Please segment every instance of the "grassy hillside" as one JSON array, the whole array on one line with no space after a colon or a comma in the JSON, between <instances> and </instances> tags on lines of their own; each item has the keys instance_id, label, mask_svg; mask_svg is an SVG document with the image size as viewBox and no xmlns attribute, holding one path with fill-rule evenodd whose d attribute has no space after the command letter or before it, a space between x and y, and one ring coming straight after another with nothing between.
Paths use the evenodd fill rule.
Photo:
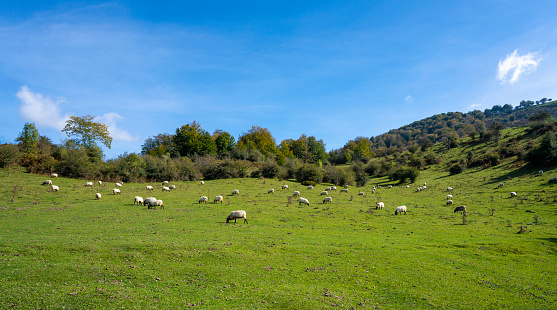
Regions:
<instances>
[{"instance_id":1,"label":"grassy hillside","mask_svg":"<svg viewBox=\"0 0 557 310\"><path fill-rule=\"evenodd\" d=\"M121 195L112 195L113 182L91 188L83 186L88 181L63 178L52 179L61 191L51 192L41 183L48 177L24 173L18 169L0 169L0 309L180 309L193 307L203 309L329 309L440 309L550 309L557 303L557 183L548 183L549 178L557 175L557 169L550 169L541 175L510 158L497 166L486 168L470 168L457 175L448 175L448 166L471 151L479 156L495 145L462 143L459 147L447 150L440 145L435 149L443 161L422 171L415 184L399 186L385 178L372 178L363 188L349 187L350 193L330 192L333 204L323 204L320 192L330 184L321 184L310 190L296 182L254 178L192 182L175 182L177 191L162 193L160 184L154 184L154 193L146 192L145 184L125 183ZM165 209L150 209L132 204L135 195L164 199ZM249 224L224 222L231 210L247 210ZM201 195L209 196L224 195L224 204L197 204ZM312 203L309 207L288 199L297 190ZM500 143L505 143L521 132L517 129L504 132ZM455 205L467 205L466 225L462 215L453 212ZM408 215L394 216L394 209L400 205L408 206ZM454 206L446 205L446 194L453 194ZM385 203L384 211L373 208L378 200ZM230 195L235 188L240 190L240 196ZM103 195L102 199L94 200L96 191ZM416 191L425 181L427 190ZM518 192L518 197L510 198L510 191ZM289 184L289 190L280 190L283 184ZM372 185L382 187L372 194ZM266 194L269 188L275 188L275 194Z\"/></svg>"}]
</instances>

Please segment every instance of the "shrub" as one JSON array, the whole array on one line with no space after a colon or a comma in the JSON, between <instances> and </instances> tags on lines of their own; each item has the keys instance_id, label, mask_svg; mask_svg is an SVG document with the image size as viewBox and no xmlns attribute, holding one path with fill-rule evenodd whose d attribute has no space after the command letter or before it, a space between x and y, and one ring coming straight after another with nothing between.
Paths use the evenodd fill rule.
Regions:
<instances>
[{"instance_id":1,"label":"shrub","mask_svg":"<svg viewBox=\"0 0 557 310\"><path fill-rule=\"evenodd\" d=\"M464 170L464 166L458 163L449 168L450 175L454 175L462 173Z\"/></svg>"},{"instance_id":2,"label":"shrub","mask_svg":"<svg viewBox=\"0 0 557 310\"><path fill-rule=\"evenodd\" d=\"M554 165L557 161L557 138L553 132L547 132L541 140L539 146L531 150L526 156L528 161L532 164L536 166L550 166Z\"/></svg>"},{"instance_id":3,"label":"shrub","mask_svg":"<svg viewBox=\"0 0 557 310\"><path fill-rule=\"evenodd\" d=\"M203 173L204 178L209 180L214 179L244 178L248 176L248 165L244 161L226 160L224 162L217 164L211 166L206 169Z\"/></svg>"},{"instance_id":4,"label":"shrub","mask_svg":"<svg viewBox=\"0 0 557 310\"><path fill-rule=\"evenodd\" d=\"M317 183L321 183L322 181L323 175L322 170L318 167L312 164L305 164L298 168L295 174L296 175L296 179L298 182L309 181L313 181Z\"/></svg>"},{"instance_id":5,"label":"shrub","mask_svg":"<svg viewBox=\"0 0 557 310\"><path fill-rule=\"evenodd\" d=\"M278 177L281 171L281 170L278 164L273 162L267 162L261 169L261 176L265 177L266 178L273 178Z\"/></svg>"},{"instance_id":6,"label":"shrub","mask_svg":"<svg viewBox=\"0 0 557 310\"><path fill-rule=\"evenodd\" d=\"M325 169L323 176L323 182L331 183L332 184L339 185L352 184L353 180L353 176L350 172L345 169L331 166L326 166Z\"/></svg>"},{"instance_id":7,"label":"shrub","mask_svg":"<svg viewBox=\"0 0 557 310\"><path fill-rule=\"evenodd\" d=\"M8 167L15 163L18 159L19 151L17 146L12 144L2 144L4 145L0 145L0 167L3 168Z\"/></svg>"},{"instance_id":8,"label":"shrub","mask_svg":"<svg viewBox=\"0 0 557 310\"><path fill-rule=\"evenodd\" d=\"M419 171L417 169L410 167L400 167L395 170L395 171L390 173L389 175L389 179L392 180L398 180L399 182L400 183L404 183L408 178L412 184L413 184L419 175Z\"/></svg>"}]
</instances>

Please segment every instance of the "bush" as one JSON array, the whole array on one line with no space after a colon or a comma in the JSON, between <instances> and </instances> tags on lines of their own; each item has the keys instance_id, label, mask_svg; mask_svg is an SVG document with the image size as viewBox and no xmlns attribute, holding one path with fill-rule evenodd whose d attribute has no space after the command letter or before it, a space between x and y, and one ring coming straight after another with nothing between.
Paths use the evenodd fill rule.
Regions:
<instances>
[{"instance_id":1,"label":"bush","mask_svg":"<svg viewBox=\"0 0 557 310\"><path fill-rule=\"evenodd\" d=\"M19 153L18 147L16 145L10 144L2 144L4 145L0 145L0 166L1 168L5 168L10 166L15 163L18 159Z\"/></svg>"},{"instance_id":2,"label":"bush","mask_svg":"<svg viewBox=\"0 0 557 310\"><path fill-rule=\"evenodd\" d=\"M541 140L539 146L531 150L526 156L527 160L533 165L542 167L545 166L554 166L557 161L557 138L553 132L547 132Z\"/></svg>"},{"instance_id":3,"label":"bush","mask_svg":"<svg viewBox=\"0 0 557 310\"><path fill-rule=\"evenodd\" d=\"M369 178L362 163L357 163L352 167L355 177L356 185L360 187L365 185L367 182Z\"/></svg>"},{"instance_id":4,"label":"bush","mask_svg":"<svg viewBox=\"0 0 557 310\"><path fill-rule=\"evenodd\" d=\"M248 176L248 165L244 161L226 160L224 162L217 164L213 165L206 169L203 173L204 178L209 180L214 179L244 178Z\"/></svg>"},{"instance_id":5,"label":"bush","mask_svg":"<svg viewBox=\"0 0 557 310\"><path fill-rule=\"evenodd\" d=\"M321 183L322 181L323 175L322 170L318 167L312 164L303 164L296 172L296 179L298 182L309 181L313 181L317 183Z\"/></svg>"},{"instance_id":6,"label":"bush","mask_svg":"<svg viewBox=\"0 0 557 310\"><path fill-rule=\"evenodd\" d=\"M271 162L267 162L261 169L261 176L265 177L266 178L274 178L279 176L281 172L281 169L277 163Z\"/></svg>"},{"instance_id":7,"label":"bush","mask_svg":"<svg viewBox=\"0 0 557 310\"><path fill-rule=\"evenodd\" d=\"M331 183L332 184L339 185L352 184L353 180L353 176L350 172L345 169L331 166L326 166L325 169L323 176L323 182Z\"/></svg>"},{"instance_id":8,"label":"bush","mask_svg":"<svg viewBox=\"0 0 557 310\"><path fill-rule=\"evenodd\" d=\"M404 183L408 178L412 184L413 184L419 175L419 171L417 169L410 167L400 167L395 170L395 171L390 173L389 175L389 179L392 180L398 180L400 184Z\"/></svg>"},{"instance_id":9,"label":"bush","mask_svg":"<svg viewBox=\"0 0 557 310\"><path fill-rule=\"evenodd\" d=\"M462 173L464 170L464 169L463 165L459 164L455 164L449 168L450 175L454 175Z\"/></svg>"},{"instance_id":10,"label":"bush","mask_svg":"<svg viewBox=\"0 0 557 310\"><path fill-rule=\"evenodd\" d=\"M306 181L301 182L302 185L307 186L314 186L318 184L317 182L313 181L306 180Z\"/></svg>"}]
</instances>

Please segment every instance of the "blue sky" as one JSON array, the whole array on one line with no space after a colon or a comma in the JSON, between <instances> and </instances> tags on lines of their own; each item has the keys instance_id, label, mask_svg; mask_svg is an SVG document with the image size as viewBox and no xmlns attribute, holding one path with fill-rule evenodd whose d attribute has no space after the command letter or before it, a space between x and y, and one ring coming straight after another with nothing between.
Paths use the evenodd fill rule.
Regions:
<instances>
[{"instance_id":1,"label":"blue sky","mask_svg":"<svg viewBox=\"0 0 557 310\"><path fill-rule=\"evenodd\" d=\"M222 129L237 137L255 125L268 128L278 143L285 139L296 139L306 133L324 141L328 150L339 148L358 136L374 136L438 113L490 108L495 104L516 106L522 100L538 100L544 97L557 99L557 2L497 0L469 1L282 1L269 4L261 1L157 1L19 1L0 3L0 112L5 119L0 124L0 142L13 143L26 122L34 122L41 133L59 144L65 137L60 130L68 116L94 115L98 121L108 124L114 140L110 150L104 149L108 159L126 152L140 152L144 140L159 133L174 133L176 128L196 120L207 132Z\"/></svg>"}]
</instances>

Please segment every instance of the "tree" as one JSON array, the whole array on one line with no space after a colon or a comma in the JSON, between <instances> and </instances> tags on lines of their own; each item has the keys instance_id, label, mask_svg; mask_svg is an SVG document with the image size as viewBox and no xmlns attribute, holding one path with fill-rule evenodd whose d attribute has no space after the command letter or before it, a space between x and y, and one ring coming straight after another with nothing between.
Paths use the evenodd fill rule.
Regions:
<instances>
[{"instance_id":1,"label":"tree","mask_svg":"<svg viewBox=\"0 0 557 310\"><path fill-rule=\"evenodd\" d=\"M109 133L107 125L93 121L94 117L89 115L87 115L82 117L72 116L66 121L66 125L62 131L69 137L75 136L76 138L72 139L76 144L81 145L89 149L97 147L97 141L101 142L105 146L110 149L111 147L112 138Z\"/></svg>"},{"instance_id":2,"label":"tree","mask_svg":"<svg viewBox=\"0 0 557 310\"><path fill-rule=\"evenodd\" d=\"M37 129L36 128L34 123L25 123L23 130L19 135L17 139L15 140L21 142L24 152L28 152L37 147L39 140L39 134Z\"/></svg>"},{"instance_id":3,"label":"tree","mask_svg":"<svg viewBox=\"0 0 557 310\"><path fill-rule=\"evenodd\" d=\"M231 151L235 144L235 138L227 132L225 131L220 130L216 130L213 134L213 138L215 142L216 148L217 153L222 157L229 153Z\"/></svg>"},{"instance_id":4,"label":"tree","mask_svg":"<svg viewBox=\"0 0 557 310\"><path fill-rule=\"evenodd\" d=\"M185 156L192 157L198 155L211 155L216 153L216 145L209 133L201 128L200 124L194 121L192 123L184 125L181 127L176 129L176 133L173 138L173 140L177 150L181 156Z\"/></svg>"},{"instance_id":5,"label":"tree","mask_svg":"<svg viewBox=\"0 0 557 310\"><path fill-rule=\"evenodd\" d=\"M258 150L262 154L267 157L271 154L276 154L277 148L275 140L267 128L263 128L259 126L254 125L248 132L242 134L238 141L238 145L244 148L250 149L254 149Z\"/></svg>"},{"instance_id":6,"label":"tree","mask_svg":"<svg viewBox=\"0 0 557 310\"><path fill-rule=\"evenodd\" d=\"M530 163L537 166L550 166L554 165L557 161L557 138L553 132L549 131L544 136L541 140L538 147L532 150L527 154L527 158Z\"/></svg>"},{"instance_id":7,"label":"tree","mask_svg":"<svg viewBox=\"0 0 557 310\"><path fill-rule=\"evenodd\" d=\"M174 148L173 135L167 134L159 134L155 136L147 139L146 139L143 145L142 144L142 149L141 153L145 155L157 156L161 156L167 154L172 154Z\"/></svg>"}]
</instances>

